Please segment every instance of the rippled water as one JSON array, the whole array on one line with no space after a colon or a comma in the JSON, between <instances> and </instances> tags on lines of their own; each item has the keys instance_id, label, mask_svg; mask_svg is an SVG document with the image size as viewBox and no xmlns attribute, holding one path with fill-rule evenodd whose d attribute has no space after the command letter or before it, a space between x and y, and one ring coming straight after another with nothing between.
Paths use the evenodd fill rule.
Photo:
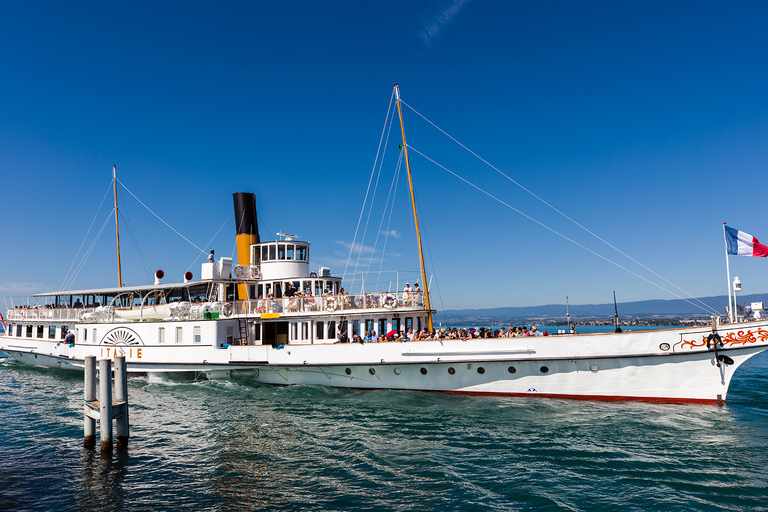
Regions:
<instances>
[{"instance_id":1,"label":"rippled water","mask_svg":"<svg viewBox=\"0 0 768 512\"><path fill-rule=\"evenodd\" d=\"M104 457L97 451L83 450L82 374L36 369L9 362L0 365L0 510L593 510L597 508L632 510L765 510L768 506L768 355L754 357L737 372L726 407L523 398L466 397L431 393L339 390L301 386L280 389L243 382L215 381L192 382L152 378L129 380L131 434L129 451Z\"/></svg>"}]
</instances>

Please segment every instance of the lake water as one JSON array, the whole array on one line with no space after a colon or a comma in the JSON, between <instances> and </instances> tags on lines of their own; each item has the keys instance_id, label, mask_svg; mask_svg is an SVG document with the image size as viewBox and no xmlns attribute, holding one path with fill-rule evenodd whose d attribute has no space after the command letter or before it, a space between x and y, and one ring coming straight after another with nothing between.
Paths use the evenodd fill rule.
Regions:
<instances>
[{"instance_id":1,"label":"lake water","mask_svg":"<svg viewBox=\"0 0 768 512\"><path fill-rule=\"evenodd\" d=\"M240 381L183 381L150 377L129 380L131 434L129 450L104 457L97 451L83 449L82 373L31 368L9 361L0 364L0 510L110 511L115 510L221 511L242 510L598 510L768 510L768 355L762 353L742 366L736 374L725 406L681 405L521 398L461 396L419 392L342 390L302 386L277 388Z\"/></svg>"}]
</instances>

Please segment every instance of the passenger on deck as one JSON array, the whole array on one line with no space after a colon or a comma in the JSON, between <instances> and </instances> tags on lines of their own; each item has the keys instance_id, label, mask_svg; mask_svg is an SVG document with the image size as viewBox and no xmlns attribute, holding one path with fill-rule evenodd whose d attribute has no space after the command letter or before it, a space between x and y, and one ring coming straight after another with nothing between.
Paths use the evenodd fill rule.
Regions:
<instances>
[{"instance_id":1,"label":"passenger on deck","mask_svg":"<svg viewBox=\"0 0 768 512\"><path fill-rule=\"evenodd\" d=\"M375 330L371 331L371 342L378 342L378 336Z\"/></svg>"}]
</instances>

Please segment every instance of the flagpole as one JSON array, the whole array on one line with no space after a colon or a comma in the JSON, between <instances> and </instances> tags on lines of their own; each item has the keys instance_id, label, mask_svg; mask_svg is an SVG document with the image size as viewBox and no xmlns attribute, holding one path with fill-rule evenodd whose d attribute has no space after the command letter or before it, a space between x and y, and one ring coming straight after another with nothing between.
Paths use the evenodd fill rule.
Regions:
<instances>
[{"instance_id":1,"label":"flagpole","mask_svg":"<svg viewBox=\"0 0 768 512\"><path fill-rule=\"evenodd\" d=\"M724 221L723 226L724 239L725 247L725 253L727 273L728 294L729 304L729 318L731 323L733 323L733 305L731 299L731 283L729 266L728 249L726 230L725 229L726 224Z\"/></svg>"}]
</instances>

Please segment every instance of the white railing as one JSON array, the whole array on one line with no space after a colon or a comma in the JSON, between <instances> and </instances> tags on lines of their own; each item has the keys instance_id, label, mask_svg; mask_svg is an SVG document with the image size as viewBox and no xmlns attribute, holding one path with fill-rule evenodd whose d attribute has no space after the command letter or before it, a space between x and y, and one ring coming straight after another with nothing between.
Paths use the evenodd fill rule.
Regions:
<instances>
[{"instance_id":1,"label":"white railing","mask_svg":"<svg viewBox=\"0 0 768 512\"><path fill-rule=\"evenodd\" d=\"M95 311L96 308L15 308L7 311L7 321L37 320L50 321L66 321L79 320L83 314Z\"/></svg>"},{"instance_id":2,"label":"white railing","mask_svg":"<svg viewBox=\"0 0 768 512\"><path fill-rule=\"evenodd\" d=\"M387 292L383 293L307 296L301 296L261 299L249 301L235 311L241 314L326 312L331 313L365 310L393 310L405 308L420 308L424 306L424 298L422 292Z\"/></svg>"},{"instance_id":3,"label":"white railing","mask_svg":"<svg viewBox=\"0 0 768 512\"><path fill-rule=\"evenodd\" d=\"M170 317L161 320L184 320L213 318L208 313L218 313L219 318L234 315L247 315L277 313L281 314L323 312L334 314L341 312L370 310L378 312L390 310L419 309L424 307L424 297L422 292L383 292L375 293L311 296L300 296L262 299L230 303L222 302L191 303L187 302L171 303L170 308ZM125 309L108 306L95 308L16 308L7 311L7 321L12 322L27 321L68 322L77 321L92 322L137 321L158 320L159 318L142 318L140 314L136 319L122 318L119 313ZM141 309L140 305L126 310L135 312Z\"/></svg>"}]
</instances>

